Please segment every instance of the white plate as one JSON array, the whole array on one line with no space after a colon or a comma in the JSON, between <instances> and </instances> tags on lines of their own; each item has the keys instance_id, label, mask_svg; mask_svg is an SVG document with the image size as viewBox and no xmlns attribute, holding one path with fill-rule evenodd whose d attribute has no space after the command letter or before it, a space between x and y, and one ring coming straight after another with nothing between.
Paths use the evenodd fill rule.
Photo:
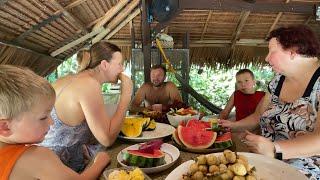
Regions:
<instances>
[{"instance_id":1,"label":"white plate","mask_svg":"<svg viewBox=\"0 0 320 180\"><path fill-rule=\"evenodd\" d=\"M162 144L160 149L165 153L165 164L160 166L149 168L140 168L143 172L148 173L154 173L162 171L172 166L177 159L179 158L180 154L179 150L174 146L170 144L166 143ZM129 166L128 166L123 163L122 164L123 158L123 153L127 151L128 150L136 150L139 148L140 144L136 144L123 149L117 156L118 163L122 165L120 166L127 167L131 167Z\"/></svg>"},{"instance_id":2,"label":"white plate","mask_svg":"<svg viewBox=\"0 0 320 180\"><path fill-rule=\"evenodd\" d=\"M172 134L175 130L176 129L172 126L167 124L161 123L157 123L156 125L156 129L151 131L143 131L141 136L135 138L127 137L119 135L118 137L121 139L129 140L135 142L144 142L149 141L155 139L160 139L165 137L168 136L172 135Z\"/></svg>"},{"instance_id":3,"label":"white plate","mask_svg":"<svg viewBox=\"0 0 320 180\"><path fill-rule=\"evenodd\" d=\"M296 169L288 164L284 162L258 154L250 153L238 152L238 154L242 154L248 158L249 164L255 166L257 175L259 180L288 180L286 179L295 180L307 180L307 177ZM188 170L190 165L194 162L193 160L189 160L179 166L170 173L165 180L174 180L181 179L182 175L187 173ZM213 153L216 155L222 154L220 153Z\"/></svg>"}]
</instances>

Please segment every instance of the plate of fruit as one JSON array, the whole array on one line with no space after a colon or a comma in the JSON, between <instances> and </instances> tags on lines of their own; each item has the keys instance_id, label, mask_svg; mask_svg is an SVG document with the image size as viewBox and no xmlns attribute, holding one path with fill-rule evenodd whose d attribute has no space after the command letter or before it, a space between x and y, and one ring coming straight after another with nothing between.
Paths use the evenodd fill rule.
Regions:
<instances>
[{"instance_id":1,"label":"plate of fruit","mask_svg":"<svg viewBox=\"0 0 320 180\"><path fill-rule=\"evenodd\" d=\"M201 153L220 152L228 148L232 147L233 143L232 142L232 136L230 130L226 128L219 126L218 122L212 122L214 121L207 122L193 119L186 122L180 123L172 135L173 141L179 149L186 151L197 153Z\"/></svg>"},{"instance_id":2,"label":"plate of fruit","mask_svg":"<svg viewBox=\"0 0 320 180\"><path fill-rule=\"evenodd\" d=\"M178 149L174 146L170 144L164 143L160 140L154 140L144 143L136 144L128 147L124 149L118 154L117 159L120 165L124 167L139 167L143 172L148 173L154 173L162 171L172 166L179 157L180 153Z\"/></svg>"},{"instance_id":3,"label":"plate of fruit","mask_svg":"<svg viewBox=\"0 0 320 180\"><path fill-rule=\"evenodd\" d=\"M138 168L136 167L129 168L121 167L122 168L117 168L109 169L105 170L100 178L100 180L127 180L131 179L144 180L151 180L151 178Z\"/></svg>"},{"instance_id":4,"label":"plate of fruit","mask_svg":"<svg viewBox=\"0 0 320 180\"><path fill-rule=\"evenodd\" d=\"M148 118L136 117L126 117L124 121L123 125L121 129L121 132L118 137L121 139L127 140L135 142L144 142L156 139L160 139L169 136L174 132L175 128L168 124L160 123L156 122L152 119Z\"/></svg>"},{"instance_id":5,"label":"plate of fruit","mask_svg":"<svg viewBox=\"0 0 320 180\"><path fill-rule=\"evenodd\" d=\"M200 113L196 110L195 110L191 107L187 108L185 108L175 109L171 108L167 115L168 120L172 126L177 127L181 121L186 121L192 119L199 119L200 115Z\"/></svg>"},{"instance_id":6,"label":"plate of fruit","mask_svg":"<svg viewBox=\"0 0 320 180\"><path fill-rule=\"evenodd\" d=\"M229 150L225 150L224 152L208 154L199 156L194 160L190 160L181 164L176 168L167 176L165 180L175 180L179 179L183 180L188 179L229 179L262 180L284 180L288 179L293 180L305 180L308 178L297 169L282 161L262 155L253 153L237 152L233 152Z\"/></svg>"}]
</instances>

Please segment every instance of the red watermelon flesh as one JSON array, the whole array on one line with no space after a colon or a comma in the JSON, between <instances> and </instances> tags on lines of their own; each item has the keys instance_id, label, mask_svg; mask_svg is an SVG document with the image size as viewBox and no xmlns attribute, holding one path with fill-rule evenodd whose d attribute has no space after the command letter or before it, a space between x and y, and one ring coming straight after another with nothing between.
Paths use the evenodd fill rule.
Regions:
<instances>
[{"instance_id":1,"label":"red watermelon flesh","mask_svg":"<svg viewBox=\"0 0 320 180\"><path fill-rule=\"evenodd\" d=\"M193 119L194 120L189 120L187 124L186 123L186 127L194 127L202 129L209 128L211 128L211 123L209 122L207 122L199 120Z\"/></svg>"},{"instance_id":2,"label":"red watermelon flesh","mask_svg":"<svg viewBox=\"0 0 320 180\"><path fill-rule=\"evenodd\" d=\"M231 132L227 132L223 134L222 135L217 137L216 140L217 144L219 142L222 142L227 141L232 139Z\"/></svg>"},{"instance_id":3,"label":"red watermelon flesh","mask_svg":"<svg viewBox=\"0 0 320 180\"><path fill-rule=\"evenodd\" d=\"M194 149L204 149L208 148L213 145L217 136L217 133L212 131L206 131L205 129L190 127L184 127L180 125L178 127L178 136L180 140L187 148Z\"/></svg>"},{"instance_id":4,"label":"red watermelon flesh","mask_svg":"<svg viewBox=\"0 0 320 180\"><path fill-rule=\"evenodd\" d=\"M127 151L129 154L143 157L148 158L160 158L164 156L165 154L160 150L155 150L151 153L145 153L138 150L127 150Z\"/></svg>"}]
</instances>

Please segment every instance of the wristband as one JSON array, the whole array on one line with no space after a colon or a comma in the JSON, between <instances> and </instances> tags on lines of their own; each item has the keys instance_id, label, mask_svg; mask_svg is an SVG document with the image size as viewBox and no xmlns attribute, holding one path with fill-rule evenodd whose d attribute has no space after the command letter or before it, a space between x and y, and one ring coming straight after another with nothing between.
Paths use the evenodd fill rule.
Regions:
<instances>
[{"instance_id":1,"label":"wristband","mask_svg":"<svg viewBox=\"0 0 320 180\"><path fill-rule=\"evenodd\" d=\"M274 142L273 141L274 147L274 158L279 159L277 160L282 160L283 158L283 154L281 149L278 143Z\"/></svg>"}]
</instances>

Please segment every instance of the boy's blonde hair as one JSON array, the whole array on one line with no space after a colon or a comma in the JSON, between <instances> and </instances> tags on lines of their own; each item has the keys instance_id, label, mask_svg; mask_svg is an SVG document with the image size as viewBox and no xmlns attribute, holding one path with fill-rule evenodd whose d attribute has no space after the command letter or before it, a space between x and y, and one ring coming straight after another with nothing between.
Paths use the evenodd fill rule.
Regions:
<instances>
[{"instance_id":1,"label":"boy's blonde hair","mask_svg":"<svg viewBox=\"0 0 320 180\"><path fill-rule=\"evenodd\" d=\"M46 98L50 100L55 97L55 92L53 88L47 80L36 74L32 71L26 68L9 65L0 65L0 117L9 119L14 117L18 115L23 112L30 111L35 104L38 103L41 98Z\"/></svg>"}]
</instances>

